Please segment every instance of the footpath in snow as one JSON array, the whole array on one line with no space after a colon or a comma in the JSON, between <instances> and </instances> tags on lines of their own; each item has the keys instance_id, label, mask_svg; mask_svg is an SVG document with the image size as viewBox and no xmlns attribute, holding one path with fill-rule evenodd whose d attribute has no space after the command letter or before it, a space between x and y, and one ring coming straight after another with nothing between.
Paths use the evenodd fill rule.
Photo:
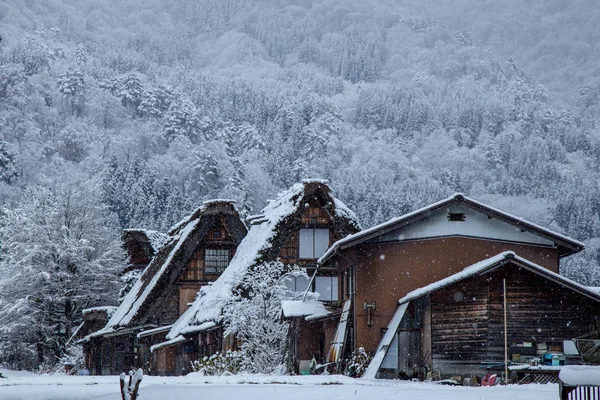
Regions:
<instances>
[{"instance_id":1,"label":"footpath in snow","mask_svg":"<svg viewBox=\"0 0 600 400\"><path fill-rule=\"evenodd\" d=\"M199 398L215 400L223 400L244 398L244 400L272 400L284 398L288 400L358 399L365 400L502 400L558 400L558 385L516 385L489 387L455 387L429 383L383 380L353 379L338 375L322 376L279 376L245 375L218 377L207 377L196 374L191 374L184 377L165 377L145 376L140 389L140 400L195 400ZM0 379L0 400L121 400L118 390L119 380L118 376L86 376L37 375L26 373L0 370L7 379Z\"/></svg>"}]
</instances>

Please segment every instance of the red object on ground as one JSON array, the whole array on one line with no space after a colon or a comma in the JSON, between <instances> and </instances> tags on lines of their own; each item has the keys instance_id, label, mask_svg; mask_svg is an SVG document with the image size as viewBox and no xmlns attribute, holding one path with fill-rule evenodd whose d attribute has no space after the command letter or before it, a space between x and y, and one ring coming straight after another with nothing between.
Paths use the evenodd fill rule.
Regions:
<instances>
[{"instance_id":1,"label":"red object on ground","mask_svg":"<svg viewBox=\"0 0 600 400\"><path fill-rule=\"evenodd\" d=\"M495 374L486 374L482 380L481 385L482 386L494 386L496 383L497 375Z\"/></svg>"}]
</instances>

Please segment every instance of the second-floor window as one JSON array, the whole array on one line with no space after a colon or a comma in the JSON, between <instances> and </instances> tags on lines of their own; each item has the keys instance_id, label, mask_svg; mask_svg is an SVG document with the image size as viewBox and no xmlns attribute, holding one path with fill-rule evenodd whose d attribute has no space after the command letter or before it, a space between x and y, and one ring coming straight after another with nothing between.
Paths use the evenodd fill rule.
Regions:
<instances>
[{"instance_id":1,"label":"second-floor window","mask_svg":"<svg viewBox=\"0 0 600 400\"><path fill-rule=\"evenodd\" d=\"M221 274L227 267L229 263L230 259L230 249L205 249L204 264L204 272L210 274Z\"/></svg>"},{"instance_id":2,"label":"second-floor window","mask_svg":"<svg viewBox=\"0 0 600 400\"><path fill-rule=\"evenodd\" d=\"M317 276L315 279L314 291L320 294L318 300L323 301L338 301L338 276Z\"/></svg>"},{"instance_id":3,"label":"second-floor window","mask_svg":"<svg viewBox=\"0 0 600 400\"><path fill-rule=\"evenodd\" d=\"M329 246L329 229L300 229L299 242L299 259L315 259L321 257L325 252Z\"/></svg>"}]
</instances>

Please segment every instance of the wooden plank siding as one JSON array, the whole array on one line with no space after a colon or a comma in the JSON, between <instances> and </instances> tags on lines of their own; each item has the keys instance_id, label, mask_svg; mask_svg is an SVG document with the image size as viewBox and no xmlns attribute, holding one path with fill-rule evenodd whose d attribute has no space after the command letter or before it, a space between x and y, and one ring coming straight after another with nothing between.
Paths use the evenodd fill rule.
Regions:
<instances>
[{"instance_id":1,"label":"wooden plank siding","mask_svg":"<svg viewBox=\"0 0 600 400\"><path fill-rule=\"evenodd\" d=\"M507 327L509 348L512 343L554 343L559 345L563 342L588 331L590 326L600 311L598 302L517 266L510 264L500 269L481 276L470 278L431 293L431 325L433 364L433 370L445 373L482 373L480 366L490 362L504 362L504 337L503 278L507 283ZM509 350L509 360L513 357Z\"/></svg>"},{"instance_id":2,"label":"wooden plank siding","mask_svg":"<svg viewBox=\"0 0 600 400\"><path fill-rule=\"evenodd\" d=\"M478 363L485 360L488 356L486 349L488 342L489 331L488 326L488 286L486 281L478 283L479 279L465 281L440 290L431 294L431 323L433 370L439 370L446 360L457 361L467 360L471 362Z\"/></svg>"},{"instance_id":3,"label":"wooden plank siding","mask_svg":"<svg viewBox=\"0 0 600 400\"><path fill-rule=\"evenodd\" d=\"M373 353L382 337L381 331L386 328L397 308L399 299L412 291L438 281L461 271L467 267L504 251L512 251L521 256L554 272L558 272L558 249L523 244L499 242L460 237L451 237L426 240L420 240L374 245L361 245L344 251L344 257L336 257L341 278L344 269L352 265L346 258L356 261L355 290L356 304L361 305L356 308L356 347L364 347L367 352ZM369 304L376 302L377 308L372 316L373 326L367 325L367 315L362 306L365 302Z\"/></svg>"}]
</instances>

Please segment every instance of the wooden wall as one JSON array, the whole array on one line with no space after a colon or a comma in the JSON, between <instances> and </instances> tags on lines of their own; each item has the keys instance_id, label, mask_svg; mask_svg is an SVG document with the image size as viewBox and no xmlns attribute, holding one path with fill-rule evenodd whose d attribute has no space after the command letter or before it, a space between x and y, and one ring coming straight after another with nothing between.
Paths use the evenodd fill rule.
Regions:
<instances>
[{"instance_id":1,"label":"wooden wall","mask_svg":"<svg viewBox=\"0 0 600 400\"><path fill-rule=\"evenodd\" d=\"M482 276L468 279L435 292L431 294L431 326L433 361L433 369L445 373L466 373L479 370L480 363L493 362L503 362L504 356L503 315L503 279L507 280L507 312L508 340L509 344L527 342L555 343L560 344L565 340L569 340L588 331L590 325L600 313L600 303L531 272L510 264L501 269ZM509 359L513 356L509 351Z\"/></svg>"},{"instance_id":2,"label":"wooden wall","mask_svg":"<svg viewBox=\"0 0 600 400\"><path fill-rule=\"evenodd\" d=\"M554 271L558 271L558 249L530 245L457 237L424 240L359 246L357 250L356 297L356 338L355 347L363 347L369 352L374 352L388 324L396 310L398 300L411 291L442 279L461 271L468 266L506 251L510 250L523 257ZM377 309L372 315L373 325L367 327L367 313L362 309L365 302L370 304L376 301Z\"/></svg>"},{"instance_id":3,"label":"wooden wall","mask_svg":"<svg viewBox=\"0 0 600 400\"><path fill-rule=\"evenodd\" d=\"M295 329L295 336L297 339L297 349L296 354L297 360L311 360L314 356L318 363L324 362L331 342L333 341L339 320L339 318L332 318L316 321L306 321L299 318L295 319L296 323L291 325L291 329Z\"/></svg>"}]
</instances>

